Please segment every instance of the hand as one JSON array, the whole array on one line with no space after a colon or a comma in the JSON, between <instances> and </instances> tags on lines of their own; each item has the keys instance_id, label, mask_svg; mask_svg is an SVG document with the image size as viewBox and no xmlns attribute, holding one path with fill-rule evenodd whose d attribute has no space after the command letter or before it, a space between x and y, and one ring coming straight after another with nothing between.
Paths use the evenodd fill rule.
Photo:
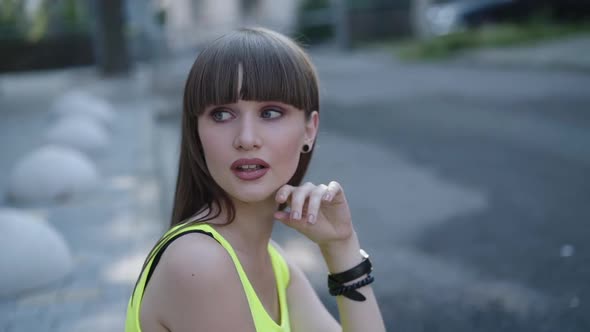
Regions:
<instances>
[{"instance_id":1,"label":"hand","mask_svg":"<svg viewBox=\"0 0 590 332\"><path fill-rule=\"evenodd\" d=\"M353 233L353 229L350 211L347 201L342 188L338 182L332 181L327 186L323 184L318 185L308 182L298 187L287 185L282 186L277 192L275 196L276 203L286 203L290 207L290 211L279 211L275 212L274 217L288 226L295 229L320 246L330 243L349 239Z\"/></svg>"}]
</instances>

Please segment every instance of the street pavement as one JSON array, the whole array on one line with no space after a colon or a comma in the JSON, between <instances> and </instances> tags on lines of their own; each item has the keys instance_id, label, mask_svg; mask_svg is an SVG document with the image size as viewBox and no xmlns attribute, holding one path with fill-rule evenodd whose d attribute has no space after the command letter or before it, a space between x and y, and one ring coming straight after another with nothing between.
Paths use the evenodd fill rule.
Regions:
<instances>
[{"instance_id":1,"label":"street pavement","mask_svg":"<svg viewBox=\"0 0 590 332\"><path fill-rule=\"evenodd\" d=\"M586 240L590 234L585 222L589 216L590 119L587 113L590 102L590 76L580 72L510 67L479 67L439 64L404 64L389 60L381 54L356 54L339 62L326 54L315 57L325 85L323 128L343 144L333 153L338 156L352 150L354 166L332 167L326 174L338 173L353 191L360 190L365 196L353 201L360 225L369 220L374 227L362 227L361 238L388 254L379 264L390 267L382 278L388 285L378 284L389 328L413 331L586 331L589 326L590 311L587 306L590 275ZM362 157L379 146L382 153ZM363 142L364 148L351 142ZM369 201L367 193L375 195Z\"/></svg>"},{"instance_id":2,"label":"street pavement","mask_svg":"<svg viewBox=\"0 0 590 332\"><path fill-rule=\"evenodd\" d=\"M587 114L590 103L590 77L578 72L511 67L482 68L454 63L404 64L379 51L362 51L344 55L328 48L311 51L320 74L322 90L321 128L307 180L317 183L337 180L343 184L361 243L373 258L376 281L374 285L389 331L587 331L590 327L590 274L588 240L590 233L584 222L589 219L590 119ZM85 87L113 102L120 118L113 130L113 148L95 159L105 179L104 186L87 195L58 205L23 207L42 214L64 235L74 254L76 267L69 277L57 285L0 301L0 327L5 331L122 331L126 303L143 258L168 221L175 178L181 93L192 54L148 69L142 68L131 78L99 81L89 69L51 72L46 74L1 77L0 130L4 143L0 163L0 188L6 188L6 175L16 159L41 143L46 104L59 92L74 86ZM325 269L317 248L302 236L278 223L273 236L306 272L327 307L336 315L335 301L325 291Z\"/></svg>"},{"instance_id":3,"label":"street pavement","mask_svg":"<svg viewBox=\"0 0 590 332\"><path fill-rule=\"evenodd\" d=\"M339 180L344 186L363 247L371 254L375 263L376 289L389 330L413 331L586 331L589 323L590 312L587 308L590 275L586 239L590 234L584 223L590 215L587 203L590 193L587 176L590 165L590 119L586 113L590 104L590 77L581 73L543 68L460 65L444 63L410 64L398 62L386 53L366 51L343 55L329 49L318 49L311 53L320 73L322 97L321 127L314 157L307 179L315 183ZM278 223L273 236L306 272L326 305L336 315L334 302L325 290L325 268L315 245ZM158 127L164 183L173 186L176 151L164 148L177 143L179 116L169 111Z\"/></svg>"},{"instance_id":4,"label":"street pavement","mask_svg":"<svg viewBox=\"0 0 590 332\"><path fill-rule=\"evenodd\" d=\"M110 131L110 146L103 153L91 156L101 175L101 185L92 191L55 204L17 204L2 197L0 206L17 208L43 217L62 235L70 249L74 262L73 272L62 280L43 288L0 299L0 332L47 331L122 331L126 305L134 282L147 251L165 228L160 214L159 185L153 163L153 109L157 102L146 92L144 72L139 71L131 77L120 79L99 80L90 68L32 73L1 76L0 117L1 154L0 163L0 188L4 197L10 172L18 159L44 144L45 136L53 120L48 110L57 96L73 89L82 89L110 101L116 110L116 120Z\"/></svg>"}]
</instances>

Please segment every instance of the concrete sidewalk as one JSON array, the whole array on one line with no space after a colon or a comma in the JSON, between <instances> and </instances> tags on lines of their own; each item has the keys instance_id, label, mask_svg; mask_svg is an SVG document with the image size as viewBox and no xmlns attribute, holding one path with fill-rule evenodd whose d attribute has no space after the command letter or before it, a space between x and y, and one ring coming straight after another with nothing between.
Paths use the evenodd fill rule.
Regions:
<instances>
[{"instance_id":1,"label":"concrete sidewalk","mask_svg":"<svg viewBox=\"0 0 590 332\"><path fill-rule=\"evenodd\" d=\"M5 193L9 174L17 160L44 143L44 135L49 126L48 109L55 97L73 88L82 89L102 97L114 104L117 118L111 131L110 146L103 154L91 156L101 174L101 185L91 192L62 203L16 207L42 216L63 236L73 255L74 269L68 277L53 285L0 300L0 332L48 331L122 331L126 307L132 288L146 253L163 230L159 193L153 154L154 106L158 104L149 91L149 71L139 69L130 77L118 79L99 79L91 68L76 69L2 76L0 103L0 136L2 143L0 165L0 192ZM0 207L14 207L10 202L0 201Z\"/></svg>"}]
</instances>

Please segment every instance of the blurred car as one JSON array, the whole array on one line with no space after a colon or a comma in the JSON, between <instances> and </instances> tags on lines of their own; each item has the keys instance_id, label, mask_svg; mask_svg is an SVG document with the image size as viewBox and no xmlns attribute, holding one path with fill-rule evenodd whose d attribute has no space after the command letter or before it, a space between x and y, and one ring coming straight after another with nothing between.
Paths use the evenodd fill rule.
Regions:
<instances>
[{"instance_id":1,"label":"blurred car","mask_svg":"<svg viewBox=\"0 0 590 332\"><path fill-rule=\"evenodd\" d=\"M423 15L429 34L437 36L443 35L469 28L476 27L488 23L493 23L520 19L526 17L530 12L530 3L526 1L512 0L434 0L431 4L426 7Z\"/></svg>"}]
</instances>

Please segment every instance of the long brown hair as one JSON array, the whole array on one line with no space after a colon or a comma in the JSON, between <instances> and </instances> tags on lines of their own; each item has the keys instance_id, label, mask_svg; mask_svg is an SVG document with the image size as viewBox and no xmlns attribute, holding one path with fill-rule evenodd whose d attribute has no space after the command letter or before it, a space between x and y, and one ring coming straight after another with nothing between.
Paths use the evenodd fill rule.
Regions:
<instances>
[{"instance_id":1,"label":"long brown hair","mask_svg":"<svg viewBox=\"0 0 590 332\"><path fill-rule=\"evenodd\" d=\"M226 225L234 221L235 215L235 208L227 193L213 180L206 165L198 130L198 118L204 111L207 106L235 103L238 99L260 101L279 101L293 106L304 111L308 121L313 110L319 111L319 91L317 74L307 54L297 43L282 34L263 28L243 28L229 33L211 42L198 56L189 73L184 89L179 165L170 227L183 224L183 227L217 218L221 212L218 208L214 214L213 206L226 209L228 218ZM299 186L304 176L313 153L313 147L309 153L301 154L299 163L295 172L287 184ZM169 239L170 234L158 241L146 259L142 271L154 255L159 245ZM240 90L238 91L240 65L243 75ZM194 217L207 210L205 216ZM280 211L285 208L284 204L279 207Z\"/></svg>"},{"instance_id":2,"label":"long brown hair","mask_svg":"<svg viewBox=\"0 0 590 332\"><path fill-rule=\"evenodd\" d=\"M301 48L291 40L281 34L262 28L248 28L232 32L216 40L208 47L201 52L193 65L185 85L183 105L181 145L177 183L170 226L180 224L208 207L209 214L204 219L211 220L212 203L225 207L228 212L228 223L233 222L235 210L228 196L214 181L210 175L205 162L198 133L198 118L207 106L234 103L239 99L262 101L280 101L305 111L307 119L313 110L319 110L319 101L317 76L309 58ZM288 183L292 185L299 185L307 169L311 157L311 153L301 155L300 162L295 173ZM238 92L239 76L239 64L244 74L241 87Z\"/></svg>"}]
</instances>

